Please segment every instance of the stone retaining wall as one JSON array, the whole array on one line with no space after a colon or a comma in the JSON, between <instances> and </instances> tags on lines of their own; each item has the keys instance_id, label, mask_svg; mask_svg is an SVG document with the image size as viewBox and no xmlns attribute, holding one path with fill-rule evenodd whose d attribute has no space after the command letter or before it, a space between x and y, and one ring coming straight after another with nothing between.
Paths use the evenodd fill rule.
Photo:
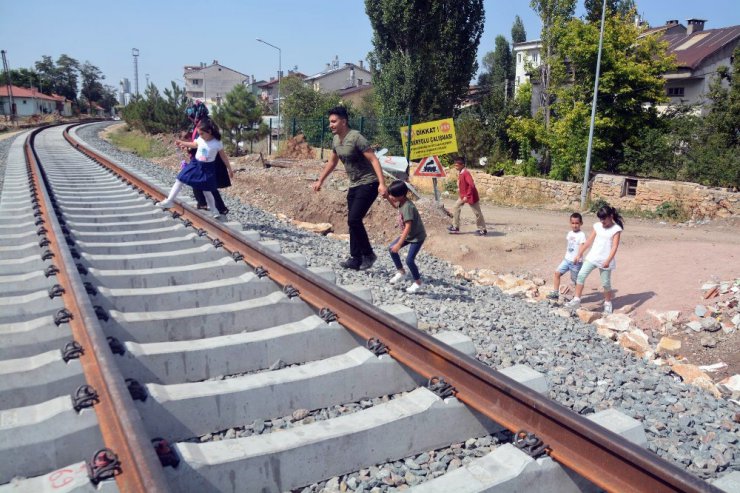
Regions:
<instances>
[{"instance_id":1,"label":"stone retaining wall","mask_svg":"<svg viewBox=\"0 0 740 493\"><path fill-rule=\"evenodd\" d=\"M602 198L620 210L653 211L665 202L676 202L694 219L725 217L740 214L740 193L721 188L707 187L692 183L655 180L603 174L594 177L590 196L592 200ZM549 209L568 210L580 208L581 184L538 178L515 176L496 177L477 170L470 170L482 199L497 204L519 206L535 206ZM424 192L432 194L432 179L412 176L411 184ZM442 193L448 180L457 181L457 170L447 170L447 178L438 179L438 188Z\"/></svg>"}]
</instances>

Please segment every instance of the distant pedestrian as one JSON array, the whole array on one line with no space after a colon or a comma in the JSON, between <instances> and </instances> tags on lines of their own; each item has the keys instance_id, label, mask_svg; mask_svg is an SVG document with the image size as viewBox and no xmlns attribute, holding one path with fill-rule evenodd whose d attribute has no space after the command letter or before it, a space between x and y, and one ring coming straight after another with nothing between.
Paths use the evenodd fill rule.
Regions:
<instances>
[{"instance_id":1,"label":"distant pedestrian","mask_svg":"<svg viewBox=\"0 0 740 493\"><path fill-rule=\"evenodd\" d=\"M595 268L599 269L605 299L603 307L603 312L610 315L613 311L612 301L613 295L611 287L611 273L616 267L615 257L619 246L621 234L624 228L623 219L615 208L605 205L596 212L599 222L594 224L592 233L584 244L580 248L574 261L579 262L583 257L584 252L591 247L578 274L575 297L564 306L573 310L579 307L586 278Z\"/></svg>"},{"instance_id":2,"label":"distant pedestrian","mask_svg":"<svg viewBox=\"0 0 740 493\"><path fill-rule=\"evenodd\" d=\"M474 212L477 228L476 234L484 237L487 233L486 225L479 202L479 195L472 176L465 166L464 158L457 156L454 160L454 165L458 172L458 187L459 199L457 200L453 209L453 224L447 228L450 234L456 234L460 232L460 215L463 204L468 204Z\"/></svg>"},{"instance_id":3,"label":"distant pedestrian","mask_svg":"<svg viewBox=\"0 0 740 493\"><path fill-rule=\"evenodd\" d=\"M230 176L233 175L228 158L224 152L219 129L211 120L206 118L198 123L199 137L194 141L179 140L174 143L179 147L185 149L196 149L195 155L181 170L166 200L159 202L156 206L165 209L172 207L175 199L181 190L184 184L203 190L207 204L213 217L220 216L215 204L213 193L217 186L216 173L214 165L217 155L221 156Z\"/></svg>"},{"instance_id":4,"label":"distant pedestrian","mask_svg":"<svg viewBox=\"0 0 740 493\"><path fill-rule=\"evenodd\" d=\"M581 245L586 242L586 238L585 234L581 229L583 222L582 215L577 212L570 215L570 224L571 230L567 233L566 238L567 246L564 258L555 271L553 281L553 289L546 298L558 300L560 292L560 284L561 276L567 272L570 272L571 278L574 284L576 284L579 271L582 265L581 261L576 263L575 259L579 251Z\"/></svg>"},{"instance_id":5,"label":"distant pedestrian","mask_svg":"<svg viewBox=\"0 0 740 493\"><path fill-rule=\"evenodd\" d=\"M318 180L313 185L313 191L318 192L326 179L334 170L341 159L350 182L347 195L348 213L348 224L350 240L350 258L340 263L341 267L354 270L368 270L378 258L374 253L363 223L364 218L378 195L387 197L387 191L380 163L365 137L357 131L349 128L347 109L341 105L328 110L330 131L334 134L332 145L332 153Z\"/></svg>"},{"instance_id":6,"label":"distant pedestrian","mask_svg":"<svg viewBox=\"0 0 740 493\"><path fill-rule=\"evenodd\" d=\"M426 238L426 232L418 210L412 201L407 197L408 189L406 183L400 180L395 180L388 188L388 201L399 210L398 225L401 230L401 234L389 246L390 255L397 270L396 274L389 280L390 284L395 284L402 280L406 275L399 253L402 247L409 246L406 262L414 282L406 288L406 293L417 293L421 287L421 278L415 260Z\"/></svg>"}]
</instances>

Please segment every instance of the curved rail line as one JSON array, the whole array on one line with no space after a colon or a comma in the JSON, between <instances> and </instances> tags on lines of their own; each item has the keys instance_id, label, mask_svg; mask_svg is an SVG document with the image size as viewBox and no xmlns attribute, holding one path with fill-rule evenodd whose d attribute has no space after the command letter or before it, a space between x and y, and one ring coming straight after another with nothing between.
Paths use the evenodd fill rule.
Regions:
<instances>
[{"instance_id":1,"label":"curved rail line","mask_svg":"<svg viewBox=\"0 0 740 493\"><path fill-rule=\"evenodd\" d=\"M205 231L208 237L219 241L228 252L255 268L264 269L275 283L294 288L302 300L319 310L330 310L342 325L364 340L376 339L386 346L391 357L426 378L442 378L452 386L454 396L465 404L515 433L525 431L538 437L550 457L608 491L681 492L717 491L714 487L615 434L610 432L477 361L402 322L369 303L353 296L258 243L250 241L217 221L202 215L192 206L179 202L171 211ZM98 414L104 429L105 444L121 455L122 473L116 478L122 491L165 491L166 483L158 466L151 466L156 459L138 417L126 408L129 397L120 373L105 355L109 353L103 334L90 334L84 323L96 315L79 308L75 316L75 338L90 350L83 355L86 378L104 392ZM112 162L72 137L69 132L70 126L63 134L70 144L149 197L160 201L166 196L162 190ZM27 143L26 156L39 194L44 187L31 136ZM86 298L85 288L78 282L67 280L64 288L71 305L78 307L84 304L73 300ZM45 219L57 235L61 234L60 226L51 211L53 206L46 196L40 200ZM59 246L62 242L52 240L57 258L64 263L63 271L71 271L75 265L69 253Z\"/></svg>"}]
</instances>

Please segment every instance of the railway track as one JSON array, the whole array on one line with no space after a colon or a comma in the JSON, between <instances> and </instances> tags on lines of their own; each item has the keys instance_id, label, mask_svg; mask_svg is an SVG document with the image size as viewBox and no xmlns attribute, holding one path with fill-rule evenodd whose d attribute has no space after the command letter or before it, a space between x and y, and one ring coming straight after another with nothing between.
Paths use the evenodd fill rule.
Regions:
<instances>
[{"instance_id":1,"label":"railway track","mask_svg":"<svg viewBox=\"0 0 740 493\"><path fill-rule=\"evenodd\" d=\"M97 487L125 491L290 491L389 461L397 461L485 436L513 436L513 441L456 470L410 483L416 491L476 491L558 489L569 492L598 487L611 491L719 491L668 463L615 432L635 433L629 418L609 412L589 421L541 396L544 381L535 371L519 367L496 372L474 360L472 343L456 332L433 337L413 329L414 314L399 306L374 307L366 287L336 287L331 270L305 268L306 260L299 255L281 255L277 242L261 242L257 233L203 216L185 202L166 212L153 207L165 190L95 153L76 140L74 128L50 127L17 138L10 151L0 207L0 375L0 491L94 491Z\"/></svg>"}]
</instances>

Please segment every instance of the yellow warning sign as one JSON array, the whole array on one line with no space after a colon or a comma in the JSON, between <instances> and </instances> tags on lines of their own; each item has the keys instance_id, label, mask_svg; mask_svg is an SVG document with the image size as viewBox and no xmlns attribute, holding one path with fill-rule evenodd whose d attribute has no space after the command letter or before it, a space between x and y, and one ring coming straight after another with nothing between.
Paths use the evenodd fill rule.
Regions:
<instances>
[{"instance_id":1,"label":"yellow warning sign","mask_svg":"<svg viewBox=\"0 0 740 493\"><path fill-rule=\"evenodd\" d=\"M442 155L458 152L456 137L453 118L449 118L411 125L411 152L410 159L416 159L436 155ZM407 147L408 126L400 127L401 136L404 149Z\"/></svg>"}]
</instances>

